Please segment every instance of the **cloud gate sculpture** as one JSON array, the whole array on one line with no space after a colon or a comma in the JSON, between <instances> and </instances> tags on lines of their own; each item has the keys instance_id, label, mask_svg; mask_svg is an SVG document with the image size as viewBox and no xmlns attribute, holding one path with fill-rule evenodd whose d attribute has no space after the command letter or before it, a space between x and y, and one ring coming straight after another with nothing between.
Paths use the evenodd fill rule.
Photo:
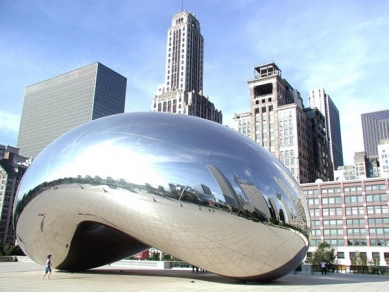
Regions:
<instances>
[{"instance_id":1,"label":"cloud gate sculpture","mask_svg":"<svg viewBox=\"0 0 389 292\"><path fill-rule=\"evenodd\" d=\"M88 269L111 263L154 247L191 264L220 275L245 281L267 281L281 277L293 271L302 261L308 248L310 223L306 201L296 181L283 165L266 150L250 139L235 131L219 124L191 116L153 112L119 114L99 119L80 126L59 137L42 151L27 170L19 187L14 207L14 221L18 242L25 253L38 263L44 264L47 253L53 254L53 266L58 269L73 271Z\"/></svg>"}]
</instances>

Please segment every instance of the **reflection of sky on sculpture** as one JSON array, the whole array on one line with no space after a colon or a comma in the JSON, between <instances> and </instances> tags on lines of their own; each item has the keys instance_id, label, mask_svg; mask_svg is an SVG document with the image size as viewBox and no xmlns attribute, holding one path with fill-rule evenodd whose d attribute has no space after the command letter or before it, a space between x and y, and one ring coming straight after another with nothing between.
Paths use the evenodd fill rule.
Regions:
<instances>
[{"instance_id":1,"label":"reflection of sky on sculpture","mask_svg":"<svg viewBox=\"0 0 389 292\"><path fill-rule=\"evenodd\" d=\"M19 195L43 182L68 177L100 176L103 180L109 177L115 180L123 179L127 182L142 185L149 184L157 189L161 185L167 192L170 188L168 184L174 184L192 187L199 184L209 187L216 199L225 200L220 188L207 166L212 165L221 170L237 194L248 200L234 179L237 175L241 180L254 185L266 198L275 197L277 193L284 194L284 190L275 182L275 178L281 179L294 196L298 196L285 175L284 166L268 152L253 141L237 132L215 123L193 117L174 115L162 113L132 113L117 116L113 118L102 118L76 128L51 144L39 155L27 172L28 184L22 184L25 189ZM44 167L36 168L35 162ZM285 200L290 202L285 195ZM279 200L274 200L277 205Z\"/></svg>"}]
</instances>

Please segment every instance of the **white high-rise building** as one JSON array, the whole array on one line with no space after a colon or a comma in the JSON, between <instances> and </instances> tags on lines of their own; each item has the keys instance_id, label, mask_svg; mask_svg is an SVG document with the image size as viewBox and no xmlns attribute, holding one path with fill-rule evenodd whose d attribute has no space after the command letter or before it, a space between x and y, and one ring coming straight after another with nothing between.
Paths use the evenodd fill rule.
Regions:
<instances>
[{"instance_id":1,"label":"white high-rise building","mask_svg":"<svg viewBox=\"0 0 389 292\"><path fill-rule=\"evenodd\" d=\"M380 140L380 142L377 146L378 150L378 158L380 166L380 176L383 177L388 177L389 179L389 139L382 139L384 140Z\"/></svg>"},{"instance_id":2,"label":"white high-rise building","mask_svg":"<svg viewBox=\"0 0 389 292\"><path fill-rule=\"evenodd\" d=\"M203 49L204 45L204 41L200 29L200 23L192 13L185 11L181 11L174 15L172 21L172 26L168 29L167 38L165 80L164 84L158 86L157 92L151 103L151 111L156 111L176 113L191 115L222 123L222 115L221 111L216 110L213 104L209 100L208 96L203 96L203 71L204 53Z\"/></svg>"},{"instance_id":3,"label":"white high-rise building","mask_svg":"<svg viewBox=\"0 0 389 292\"><path fill-rule=\"evenodd\" d=\"M309 107L314 108L318 108L325 117L327 142L330 153L331 160L333 165L335 171L339 166L343 166L343 156L341 135L340 124L339 112L336 106L330 97L323 88L319 88L310 91L309 100Z\"/></svg>"},{"instance_id":4,"label":"white high-rise building","mask_svg":"<svg viewBox=\"0 0 389 292\"><path fill-rule=\"evenodd\" d=\"M185 11L181 11L173 16L172 25L168 30L167 41L166 66L165 77L165 82L161 90L169 91L176 90L202 92L203 88L203 53L204 41L200 31L200 24L193 14Z\"/></svg>"}]
</instances>

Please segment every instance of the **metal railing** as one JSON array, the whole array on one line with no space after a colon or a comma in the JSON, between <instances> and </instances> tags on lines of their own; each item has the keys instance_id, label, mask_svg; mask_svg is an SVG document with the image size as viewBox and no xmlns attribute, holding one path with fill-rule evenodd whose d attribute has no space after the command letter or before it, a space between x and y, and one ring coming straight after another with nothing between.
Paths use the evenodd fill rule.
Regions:
<instances>
[{"instance_id":1,"label":"metal railing","mask_svg":"<svg viewBox=\"0 0 389 292\"><path fill-rule=\"evenodd\" d=\"M385 275L389 275L389 266L373 266L351 265L329 265L327 268L327 272L332 273L345 273L364 274L368 274ZM313 265L313 272L321 272L321 266L319 265Z\"/></svg>"}]
</instances>

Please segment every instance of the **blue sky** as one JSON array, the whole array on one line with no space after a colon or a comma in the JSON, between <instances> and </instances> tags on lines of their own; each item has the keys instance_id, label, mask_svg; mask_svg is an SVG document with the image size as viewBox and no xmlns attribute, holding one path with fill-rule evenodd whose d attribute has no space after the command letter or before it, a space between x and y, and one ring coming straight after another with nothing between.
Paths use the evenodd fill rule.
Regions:
<instances>
[{"instance_id":1,"label":"blue sky","mask_svg":"<svg viewBox=\"0 0 389 292\"><path fill-rule=\"evenodd\" d=\"M389 108L389 79L386 71L389 66L389 0L365 1L253 0L185 0L184 9L193 13L200 20L202 34L204 38L204 92L223 114L224 124L232 126L234 113L248 111L250 98L247 81L254 77L254 66L274 61L282 71L282 76L304 97L304 105L308 106L307 96L310 89L324 87L340 111L344 158L345 164L353 164L354 151L364 151L360 114ZM149 111L151 101L159 84L164 83L166 36L173 14L181 10L182 0L94 0L58 0L54 1L16 0L0 0L0 144L16 145L25 87L97 61L109 67L127 78L126 112Z\"/></svg>"}]
</instances>

